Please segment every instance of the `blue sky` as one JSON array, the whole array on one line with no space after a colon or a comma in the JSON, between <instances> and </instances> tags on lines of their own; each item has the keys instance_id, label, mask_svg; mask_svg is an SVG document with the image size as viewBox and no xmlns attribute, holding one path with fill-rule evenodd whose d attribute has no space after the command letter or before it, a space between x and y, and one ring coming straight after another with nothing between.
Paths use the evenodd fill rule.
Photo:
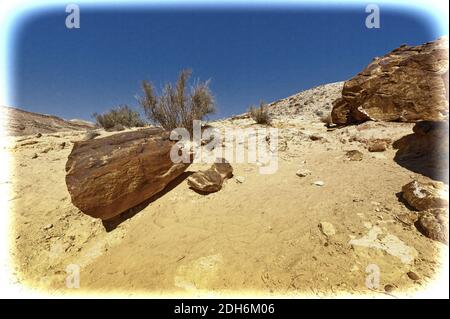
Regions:
<instances>
[{"instance_id":1,"label":"blue sky","mask_svg":"<svg viewBox=\"0 0 450 319\"><path fill-rule=\"evenodd\" d=\"M69 29L65 27L65 7L44 13L32 14L21 24L15 36L13 101L15 106L35 112L57 115L68 119L77 118L91 120L92 112L102 112L123 103L139 109L135 96L141 93L140 82L145 79L151 80L157 87L162 87L165 82L175 80L179 71L184 68L194 69L193 77L202 80L211 79L211 87L216 99L218 111L214 117L223 117L240 113L261 100L270 102L318 85L348 79L360 71L376 56L382 55L404 43L414 45L433 40L441 35L427 18L411 12L397 11L381 7L381 29L369 29L365 28L365 5L339 10L322 6L318 9L302 7L229 9L221 8L210 9L193 8L175 9L149 8L110 10L95 9L81 6L81 29Z\"/></svg>"}]
</instances>

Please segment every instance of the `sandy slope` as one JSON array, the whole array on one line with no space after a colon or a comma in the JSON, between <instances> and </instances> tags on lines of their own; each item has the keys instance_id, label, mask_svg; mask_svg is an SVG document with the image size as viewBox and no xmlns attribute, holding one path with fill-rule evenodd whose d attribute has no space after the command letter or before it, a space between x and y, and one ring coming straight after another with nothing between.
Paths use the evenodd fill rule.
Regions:
<instances>
[{"instance_id":1,"label":"sandy slope","mask_svg":"<svg viewBox=\"0 0 450 319\"><path fill-rule=\"evenodd\" d=\"M10 202L14 209L14 228L11 251L14 257L17 279L29 286L45 290L50 293L83 293L90 292L163 295L170 294L194 296L208 294L309 295L318 296L340 294L368 294L385 296L384 285L394 285L393 295L420 290L432 279L440 268L439 251L448 247L424 237L412 226L406 225L396 218L409 211L397 196L403 185L415 178L421 180L428 179L399 166L393 159L396 150L390 149L382 153L369 153L360 139L374 137L388 137L394 140L411 132L412 124L386 123L369 123L328 132L316 115L280 116L272 124L280 129L279 169L274 175L260 175L256 164L233 164L235 177L227 181L222 191L205 196L188 189L185 178L188 174L209 165L197 164L189 166L187 174L172 184L166 192L140 208L135 214L108 232L102 223L80 212L71 204L64 180L64 166L73 142L84 137L80 132L45 134L34 144L23 145L24 141L13 144L11 150L15 168L9 182L12 187ZM80 289L68 289L65 284L66 268L70 263L81 266ZM366 287L366 267L376 264L381 272L379 289L375 292ZM216 127L257 127L248 118L211 123ZM348 161L344 152L357 149L364 153L363 161ZM331 223L337 233L328 237L318 228L321 222ZM306 177L297 177L296 170L307 167L313 173ZM406 276L410 270L421 278L415 281ZM325 182L322 187L311 184L319 180ZM244 183L238 183L236 176L245 177ZM314 142L310 135L323 137Z\"/></svg>"}]
</instances>

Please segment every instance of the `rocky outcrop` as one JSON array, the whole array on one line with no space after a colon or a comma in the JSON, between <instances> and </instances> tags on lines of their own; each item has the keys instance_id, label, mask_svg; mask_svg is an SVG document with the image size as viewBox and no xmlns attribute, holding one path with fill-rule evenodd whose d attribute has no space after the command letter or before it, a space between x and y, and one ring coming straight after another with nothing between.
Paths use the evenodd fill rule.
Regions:
<instances>
[{"instance_id":1,"label":"rocky outcrop","mask_svg":"<svg viewBox=\"0 0 450 319\"><path fill-rule=\"evenodd\" d=\"M222 159L220 159L215 163L207 170L197 172L191 175L187 180L188 186L197 191L203 193L210 193L219 191L222 188L223 182L226 179L232 177L233 168L230 164Z\"/></svg>"},{"instance_id":2,"label":"rocky outcrop","mask_svg":"<svg viewBox=\"0 0 450 319\"><path fill-rule=\"evenodd\" d=\"M109 219L139 204L164 189L170 182L183 173L189 164L180 163L175 165L170 158L170 152L175 143L169 139L169 133L157 128L150 128L137 131L121 133L102 138L88 140L75 143L66 165L66 182L73 204L83 212L93 217L104 219Z\"/></svg>"},{"instance_id":3,"label":"rocky outcrop","mask_svg":"<svg viewBox=\"0 0 450 319\"><path fill-rule=\"evenodd\" d=\"M383 121L401 121L406 122L429 121L439 121L448 120L448 39L444 37L435 41L412 47L404 45L394 50L383 57L374 59L363 71L345 83L342 92L342 97L334 102L331 116L333 123L344 125L364 122L368 120Z\"/></svg>"},{"instance_id":4,"label":"rocky outcrop","mask_svg":"<svg viewBox=\"0 0 450 319\"><path fill-rule=\"evenodd\" d=\"M434 181L423 183L416 181L412 181L402 187L402 195L405 201L412 207L417 210L422 211L430 209L439 208L444 208L448 206L448 186L443 183Z\"/></svg>"}]
</instances>

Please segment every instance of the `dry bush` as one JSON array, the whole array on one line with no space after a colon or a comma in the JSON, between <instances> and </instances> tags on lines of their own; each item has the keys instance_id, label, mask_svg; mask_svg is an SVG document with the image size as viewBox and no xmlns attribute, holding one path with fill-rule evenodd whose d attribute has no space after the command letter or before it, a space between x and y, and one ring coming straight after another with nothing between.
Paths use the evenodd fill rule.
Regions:
<instances>
[{"instance_id":1,"label":"dry bush","mask_svg":"<svg viewBox=\"0 0 450 319\"><path fill-rule=\"evenodd\" d=\"M180 72L177 82L174 85L170 83L166 84L160 97L155 93L155 89L151 83L143 80L142 87L145 96L139 98L139 102L149 120L160 125L167 130L172 130L176 128L185 128L191 132L194 120L203 120L206 116L215 112L215 108L214 99L209 88L209 81L203 82L196 81L192 86L187 83L192 72L189 70L184 70Z\"/></svg>"},{"instance_id":2,"label":"dry bush","mask_svg":"<svg viewBox=\"0 0 450 319\"><path fill-rule=\"evenodd\" d=\"M100 126L107 130L117 130L117 128L124 127L130 128L133 127L142 127L146 125L145 121L140 116L139 112L132 110L129 106L125 105L120 106L112 109L102 114L94 113L93 116L96 121L97 126Z\"/></svg>"},{"instance_id":3,"label":"dry bush","mask_svg":"<svg viewBox=\"0 0 450 319\"><path fill-rule=\"evenodd\" d=\"M260 104L259 108L255 107L256 106L251 106L248 111L250 116L256 123L261 124L270 124L270 117L267 108L267 104L263 103L265 102L260 102Z\"/></svg>"}]
</instances>

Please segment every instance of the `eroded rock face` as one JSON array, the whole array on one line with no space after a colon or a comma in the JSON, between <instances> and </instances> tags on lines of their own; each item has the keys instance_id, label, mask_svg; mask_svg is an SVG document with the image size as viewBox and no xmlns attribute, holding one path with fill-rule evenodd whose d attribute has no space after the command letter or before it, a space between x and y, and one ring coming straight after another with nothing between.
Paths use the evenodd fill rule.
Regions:
<instances>
[{"instance_id":1,"label":"eroded rock face","mask_svg":"<svg viewBox=\"0 0 450 319\"><path fill-rule=\"evenodd\" d=\"M170 157L170 152L175 143L169 139L169 133L157 128L150 128L137 131L121 133L107 137L78 142L74 146L66 164L66 182L73 204L83 212L93 217L104 219L109 219L141 203L162 190L173 180L185 171L189 164L182 163L174 164Z\"/></svg>"},{"instance_id":2,"label":"eroded rock face","mask_svg":"<svg viewBox=\"0 0 450 319\"><path fill-rule=\"evenodd\" d=\"M402 195L408 204L414 208L420 211L437 208L444 208L448 206L448 186L441 182L437 182L433 181L427 183L423 183L416 181L412 181L402 187Z\"/></svg>"},{"instance_id":3,"label":"eroded rock face","mask_svg":"<svg viewBox=\"0 0 450 319\"><path fill-rule=\"evenodd\" d=\"M435 41L412 47L404 45L394 50L383 57L374 59L363 71L345 83L342 92L342 97L334 102L331 116L334 124L347 124L360 123L368 120L385 121L402 121L406 122L429 121L439 121L448 120L448 39L444 37Z\"/></svg>"},{"instance_id":4,"label":"eroded rock face","mask_svg":"<svg viewBox=\"0 0 450 319\"><path fill-rule=\"evenodd\" d=\"M187 180L188 185L195 190L204 193L210 193L219 191L222 187L223 181L228 178L232 176L233 169L231 165L227 162L221 159L217 162L219 163L215 163L207 170L199 171L191 175Z\"/></svg>"},{"instance_id":5,"label":"eroded rock face","mask_svg":"<svg viewBox=\"0 0 450 319\"><path fill-rule=\"evenodd\" d=\"M445 244L448 244L448 214L446 209L432 209L421 213L417 225L419 230L426 236L434 240L439 241Z\"/></svg>"}]
</instances>

